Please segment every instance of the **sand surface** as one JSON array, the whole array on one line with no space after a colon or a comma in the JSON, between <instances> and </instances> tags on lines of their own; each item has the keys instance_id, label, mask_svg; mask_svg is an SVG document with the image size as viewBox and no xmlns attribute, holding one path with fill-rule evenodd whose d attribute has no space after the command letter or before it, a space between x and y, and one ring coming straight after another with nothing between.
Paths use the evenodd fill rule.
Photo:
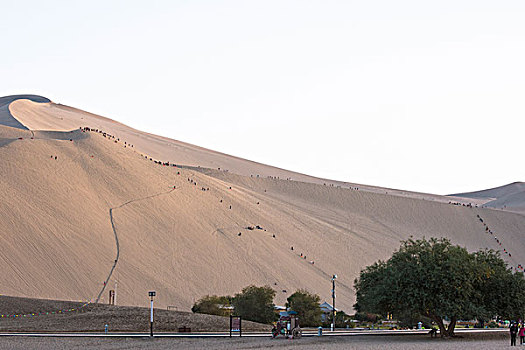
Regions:
<instances>
[{"instance_id":1,"label":"sand surface","mask_svg":"<svg viewBox=\"0 0 525 350\"><path fill-rule=\"evenodd\" d=\"M67 339L61 338L57 339L49 338L3 338L0 344L0 349L24 348L57 349L93 348L102 349L226 349L265 349L269 348L282 349L361 349L365 350L372 349L414 350L419 349L476 349L481 350L510 348L510 341L507 336L485 337L478 337L463 339L431 339L421 336L355 336L351 337L312 337L293 340L261 338L204 339L111 339Z\"/></svg>"},{"instance_id":2,"label":"sand surface","mask_svg":"<svg viewBox=\"0 0 525 350\"><path fill-rule=\"evenodd\" d=\"M465 203L481 203L485 201L472 198L453 198L424 193L419 193L394 189L389 189L373 186L319 178L282 169L229 155L176 140L140 131L113 120L68 106L54 103L44 97L31 95L20 95L18 99L8 97L11 102L8 106L11 116L25 128L32 130L42 130L71 131L85 126L105 131L133 145L135 149L155 159L188 166L197 166L225 171L247 176L273 177L283 179L291 179L299 181L336 186L347 188L358 188L366 191L445 202L455 200Z\"/></svg>"},{"instance_id":3,"label":"sand surface","mask_svg":"<svg viewBox=\"0 0 525 350\"><path fill-rule=\"evenodd\" d=\"M452 195L461 198L467 198L484 201L483 206L486 207L517 211L518 212L525 212L525 183L521 182L516 182L514 183L494 188L485 190Z\"/></svg>"},{"instance_id":4,"label":"sand surface","mask_svg":"<svg viewBox=\"0 0 525 350\"><path fill-rule=\"evenodd\" d=\"M0 97L0 125L2 125L27 130L28 128L12 115L9 107L12 102L21 99L43 103L51 102L50 100L41 96L31 95L14 95L10 96Z\"/></svg>"},{"instance_id":5,"label":"sand surface","mask_svg":"<svg viewBox=\"0 0 525 350\"><path fill-rule=\"evenodd\" d=\"M102 302L107 302L109 289L117 287L118 305L148 306L148 290L157 290L156 305L162 308L169 306L188 311L196 300L207 294L235 294L248 284L269 285L277 291L276 304L283 305L290 294L301 287L320 295L322 301L331 301L331 275L337 273L337 307L351 313L354 302L353 280L361 269L379 259L387 259L399 245L399 241L411 237L448 237L471 250L490 248L511 252L503 257L513 266L525 263L525 218L518 213L448 204L448 197L334 183L244 160L164 138L139 132L114 121L61 105L18 100L9 104L10 112L31 130L0 126L0 256L2 262L0 294L7 295L69 300L95 300L100 293ZM115 139L94 131L82 132L78 126L98 127L113 134ZM494 234L488 234L477 216L481 215ZM156 159L170 162L170 166L155 163ZM173 160L185 167L173 167Z\"/></svg>"}]
</instances>

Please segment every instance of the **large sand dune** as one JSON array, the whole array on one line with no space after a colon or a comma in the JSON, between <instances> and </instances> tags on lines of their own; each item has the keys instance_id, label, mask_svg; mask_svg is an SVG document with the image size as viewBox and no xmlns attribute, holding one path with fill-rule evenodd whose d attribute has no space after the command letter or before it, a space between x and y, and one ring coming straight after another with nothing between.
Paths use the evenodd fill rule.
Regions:
<instances>
[{"instance_id":1,"label":"large sand dune","mask_svg":"<svg viewBox=\"0 0 525 350\"><path fill-rule=\"evenodd\" d=\"M487 207L504 209L522 212L525 212L525 183L521 182L515 182L510 184L485 190L451 195L460 198L465 198L479 200L483 200L483 206Z\"/></svg>"},{"instance_id":2,"label":"large sand dune","mask_svg":"<svg viewBox=\"0 0 525 350\"><path fill-rule=\"evenodd\" d=\"M219 169L244 176L275 177L281 179L290 179L298 181L352 188L379 193L385 193L444 202L455 200L465 202L482 203L475 199L453 198L393 189L389 189L373 186L318 178L311 176L251 161L211 150L176 140L140 131L110 119L64 105L54 103L42 97L36 98L27 98L32 95L10 96L9 110L12 116L25 128L32 130L44 130L67 131L73 130L83 126L102 130L113 135L119 139L125 140L133 145L135 149L156 159L189 166L197 166L214 169Z\"/></svg>"},{"instance_id":3,"label":"large sand dune","mask_svg":"<svg viewBox=\"0 0 525 350\"><path fill-rule=\"evenodd\" d=\"M320 295L323 300L330 300L330 275L338 273L337 306L351 313L354 300L353 281L360 269L378 259L386 259L399 245L399 240L411 237L445 236L473 250L482 248L505 249L513 255L503 255L513 267L525 261L525 252L522 233L525 229L525 218L517 213L449 204L450 198L319 179L248 161L135 130L114 121L65 106L20 99L9 104L10 113L28 130L0 125L0 256L3 262L1 294L55 299L78 300L94 299L101 292L107 301L107 291L118 279L118 303L124 305L146 305L148 289L158 291L157 306L172 305L187 311L195 300L206 294L232 294L249 284L268 284L277 291L276 303L281 304L296 289L305 288ZM182 168L157 164L149 157L186 165ZM501 246L485 230L477 215L497 234ZM103 136L100 132L78 130L80 126L102 129L116 137Z\"/></svg>"}]
</instances>

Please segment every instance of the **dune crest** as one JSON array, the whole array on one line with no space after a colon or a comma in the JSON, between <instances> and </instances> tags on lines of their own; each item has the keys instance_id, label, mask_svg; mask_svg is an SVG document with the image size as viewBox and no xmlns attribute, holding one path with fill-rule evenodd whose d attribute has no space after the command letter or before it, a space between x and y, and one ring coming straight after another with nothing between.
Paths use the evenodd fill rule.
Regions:
<instances>
[{"instance_id":1,"label":"dune crest","mask_svg":"<svg viewBox=\"0 0 525 350\"><path fill-rule=\"evenodd\" d=\"M124 140L133 145L134 149L156 159L182 165L215 169L240 175L266 178L287 179L330 186L355 189L377 193L381 193L448 203L452 199L445 196L401 190L319 178L263 164L229 155L180 141L140 131L111 119L60 104L51 103L38 103L25 99L19 99L10 103L10 108L14 116L31 130L43 130L68 131L84 127L101 130L113 135L118 139ZM484 201L479 199L451 198L457 201L476 204Z\"/></svg>"},{"instance_id":2,"label":"dune crest","mask_svg":"<svg viewBox=\"0 0 525 350\"><path fill-rule=\"evenodd\" d=\"M525 182L515 182L506 185L484 190L472 192L456 194L453 196L478 200L482 200L485 207L495 208L516 211L525 213Z\"/></svg>"},{"instance_id":3,"label":"dune crest","mask_svg":"<svg viewBox=\"0 0 525 350\"><path fill-rule=\"evenodd\" d=\"M0 97L0 125L2 125L26 130L30 129L22 123L15 117L12 115L9 107L11 103L17 100L25 100L37 102L42 103L46 103L51 101L44 97L36 95L12 95L10 96Z\"/></svg>"}]
</instances>

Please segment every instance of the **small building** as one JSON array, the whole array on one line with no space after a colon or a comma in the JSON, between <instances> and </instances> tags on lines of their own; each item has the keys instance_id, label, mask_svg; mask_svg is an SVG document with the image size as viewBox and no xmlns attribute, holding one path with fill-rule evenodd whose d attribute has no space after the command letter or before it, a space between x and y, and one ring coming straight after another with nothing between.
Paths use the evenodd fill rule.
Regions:
<instances>
[{"instance_id":1,"label":"small building","mask_svg":"<svg viewBox=\"0 0 525 350\"><path fill-rule=\"evenodd\" d=\"M276 314L280 314L282 312L286 312L287 310L288 309L284 306L274 305L274 311Z\"/></svg>"},{"instance_id":2,"label":"small building","mask_svg":"<svg viewBox=\"0 0 525 350\"><path fill-rule=\"evenodd\" d=\"M322 319L323 323L326 319L329 319L330 320L332 316L332 313L334 309L332 305L326 302L320 304L320 306L322 313ZM335 308L336 313L337 312L340 311L339 309Z\"/></svg>"}]
</instances>

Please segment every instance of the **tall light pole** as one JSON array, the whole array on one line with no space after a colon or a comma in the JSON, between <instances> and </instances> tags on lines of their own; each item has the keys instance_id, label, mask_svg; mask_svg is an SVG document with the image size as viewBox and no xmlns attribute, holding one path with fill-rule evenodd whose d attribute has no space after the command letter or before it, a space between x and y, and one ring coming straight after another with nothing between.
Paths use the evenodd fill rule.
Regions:
<instances>
[{"instance_id":1,"label":"tall light pole","mask_svg":"<svg viewBox=\"0 0 525 350\"><path fill-rule=\"evenodd\" d=\"M150 290L149 295L151 299L151 305L150 322L150 337L153 337L153 302L155 295L156 297L156 293L155 291L151 291Z\"/></svg>"},{"instance_id":2,"label":"tall light pole","mask_svg":"<svg viewBox=\"0 0 525 350\"><path fill-rule=\"evenodd\" d=\"M333 300L332 309L332 325L331 330L334 331L335 329L336 316L335 301L335 280L337 279L337 275L335 273L332 277L331 282L332 280L332 302Z\"/></svg>"}]
</instances>

